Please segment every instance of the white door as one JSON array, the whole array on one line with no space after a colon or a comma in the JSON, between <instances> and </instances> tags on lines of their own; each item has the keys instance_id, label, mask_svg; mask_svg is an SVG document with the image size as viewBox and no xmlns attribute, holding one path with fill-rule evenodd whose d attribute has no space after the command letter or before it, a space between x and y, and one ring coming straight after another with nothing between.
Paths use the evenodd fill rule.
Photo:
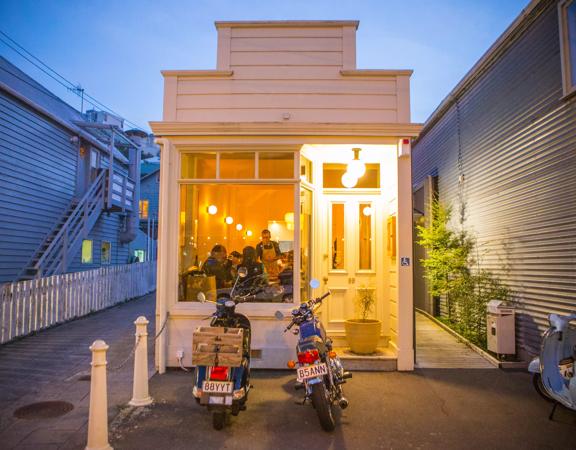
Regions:
<instances>
[{"instance_id":1,"label":"white door","mask_svg":"<svg viewBox=\"0 0 576 450\"><path fill-rule=\"evenodd\" d=\"M359 312L356 303L359 289L369 289L377 300L381 297L376 278L380 259L376 253L376 248L382 248L381 242L382 230L381 224L382 218L377 216L382 209L379 205L380 197L376 195L331 195L324 195L325 236L320 236L319 242L323 242L324 270L323 282L326 288L330 289L332 294L322 307L322 319L329 333L340 335L344 332L344 323L346 319L358 318ZM380 317L379 300L378 300L369 318Z\"/></svg>"}]
</instances>

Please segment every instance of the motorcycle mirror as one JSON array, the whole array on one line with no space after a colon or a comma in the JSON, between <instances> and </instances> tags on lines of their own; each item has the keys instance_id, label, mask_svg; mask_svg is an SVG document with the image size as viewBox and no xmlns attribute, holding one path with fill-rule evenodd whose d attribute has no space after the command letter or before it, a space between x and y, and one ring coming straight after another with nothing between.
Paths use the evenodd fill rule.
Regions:
<instances>
[{"instance_id":1,"label":"motorcycle mirror","mask_svg":"<svg viewBox=\"0 0 576 450\"><path fill-rule=\"evenodd\" d=\"M237 272L239 277L241 278L245 278L247 276L248 272L247 268L245 267L239 267Z\"/></svg>"},{"instance_id":2,"label":"motorcycle mirror","mask_svg":"<svg viewBox=\"0 0 576 450\"><path fill-rule=\"evenodd\" d=\"M204 293L203 292L199 292L197 295L197 299L198 301L203 303L206 302L206 297Z\"/></svg>"},{"instance_id":3,"label":"motorcycle mirror","mask_svg":"<svg viewBox=\"0 0 576 450\"><path fill-rule=\"evenodd\" d=\"M311 288L316 289L320 287L320 284L319 280L315 279L312 279L309 284Z\"/></svg>"},{"instance_id":4,"label":"motorcycle mirror","mask_svg":"<svg viewBox=\"0 0 576 450\"><path fill-rule=\"evenodd\" d=\"M275 318L278 320L283 320L285 316L284 315L281 311L276 311L275 314Z\"/></svg>"}]
</instances>

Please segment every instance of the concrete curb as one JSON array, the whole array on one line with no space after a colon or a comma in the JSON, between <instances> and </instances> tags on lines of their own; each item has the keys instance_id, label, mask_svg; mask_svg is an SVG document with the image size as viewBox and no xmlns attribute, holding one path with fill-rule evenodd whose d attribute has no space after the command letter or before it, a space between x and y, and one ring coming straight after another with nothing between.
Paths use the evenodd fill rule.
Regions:
<instances>
[{"instance_id":1,"label":"concrete curb","mask_svg":"<svg viewBox=\"0 0 576 450\"><path fill-rule=\"evenodd\" d=\"M461 342L477 353L489 362L494 366L498 368L502 368L502 362L471 342L467 339L428 313L415 307L415 311L425 316L436 324L455 337Z\"/></svg>"}]
</instances>

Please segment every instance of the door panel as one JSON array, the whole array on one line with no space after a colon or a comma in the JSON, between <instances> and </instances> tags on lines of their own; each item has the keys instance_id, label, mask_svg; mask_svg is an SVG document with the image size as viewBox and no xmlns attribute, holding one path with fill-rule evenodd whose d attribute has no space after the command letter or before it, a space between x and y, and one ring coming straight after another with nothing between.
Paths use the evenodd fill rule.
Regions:
<instances>
[{"instance_id":1,"label":"door panel","mask_svg":"<svg viewBox=\"0 0 576 450\"><path fill-rule=\"evenodd\" d=\"M324 280L325 286L331 290L332 294L329 300L323 307L323 319L329 332L344 332L344 321L355 317L355 300L357 293L357 289L362 287L373 289L377 299L375 243L377 239L376 214L378 197L364 195L359 198L353 195L324 195L324 211L329 235L323 238L325 249L325 275ZM378 304L372 313L378 316Z\"/></svg>"}]
</instances>

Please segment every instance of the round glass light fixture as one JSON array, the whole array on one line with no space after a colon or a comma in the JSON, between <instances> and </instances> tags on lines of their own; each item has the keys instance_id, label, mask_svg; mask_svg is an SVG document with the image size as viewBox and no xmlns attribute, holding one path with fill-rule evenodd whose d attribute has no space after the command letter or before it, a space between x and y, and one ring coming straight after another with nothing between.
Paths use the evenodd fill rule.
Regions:
<instances>
[{"instance_id":1,"label":"round glass light fixture","mask_svg":"<svg viewBox=\"0 0 576 450\"><path fill-rule=\"evenodd\" d=\"M288 223L294 223L294 213L292 212L288 212L284 214L284 221Z\"/></svg>"},{"instance_id":2,"label":"round glass light fixture","mask_svg":"<svg viewBox=\"0 0 576 450\"><path fill-rule=\"evenodd\" d=\"M246 236L251 237L253 234L254 233L250 230L247 230L246 232Z\"/></svg>"},{"instance_id":3,"label":"round glass light fixture","mask_svg":"<svg viewBox=\"0 0 576 450\"><path fill-rule=\"evenodd\" d=\"M236 230L241 231L243 229L243 225L240 223L239 222L236 226Z\"/></svg>"},{"instance_id":4,"label":"round glass light fixture","mask_svg":"<svg viewBox=\"0 0 576 450\"><path fill-rule=\"evenodd\" d=\"M342 185L347 188L352 188L357 185L358 179L358 178L348 172L346 172L342 175L341 179Z\"/></svg>"},{"instance_id":5,"label":"round glass light fixture","mask_svg":"<svg viewBox=\"0 0 576 450\"><path fill-rule=\"evenodd\" d=\"M361 161L357 159L353 159L355 160L350 161L347 166L347 172L359 179L361 177L366 173L366 168L365 164Z\"/></svg>"},{"instance_id":6,"label":"round glass light fixture","mask_svg":"<svg viewBox=\"0 0 576 450\"><path fill-rule=\"evenodd\" d=\"M365 206L362 211L364 216L371 216L372 214L372 208L369 206Z\"/></svg>"},{"instance_id":7,"label":"round glass light fixture","mask_svg":"<svg viewBox=\"0 0 576 450\"><path fill-rule=\"evenodd\" d=\"M213 215L214 215L218 212L218 208L214 205L209 205L207 209L208 214Z\"/></svg>"},{"instance_id":8,"label":"round glass light fixture","mask_svg":"<svg viewBox=\"0 0 576 450\"><path fill-rule=\"evenodd\" d=\"M228 215L225 219L225 223L229 225L233 224L234 222L234 221L233 217L229 216Z\"/></svg>"}]
</instances>

